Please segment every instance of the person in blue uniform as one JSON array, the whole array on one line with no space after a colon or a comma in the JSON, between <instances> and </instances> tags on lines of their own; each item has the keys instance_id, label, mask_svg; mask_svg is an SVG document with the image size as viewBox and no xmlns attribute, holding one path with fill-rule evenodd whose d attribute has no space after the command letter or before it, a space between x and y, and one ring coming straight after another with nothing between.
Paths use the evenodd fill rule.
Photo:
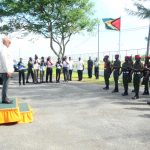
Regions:
<instances>
[{"instance_id":1,"label":"person in blue uniform","mask_svg":"<svg viewBox=\"0 0 150 150\"><path fill-rule=\"evenodd\" d=\"M22 58L20 58L20 60L18 64L19 76L19 85L21 85L21 79L23 81L23 85L25 85L25 66L23 62L22 63Z\"/></svg>"}]
</instances>

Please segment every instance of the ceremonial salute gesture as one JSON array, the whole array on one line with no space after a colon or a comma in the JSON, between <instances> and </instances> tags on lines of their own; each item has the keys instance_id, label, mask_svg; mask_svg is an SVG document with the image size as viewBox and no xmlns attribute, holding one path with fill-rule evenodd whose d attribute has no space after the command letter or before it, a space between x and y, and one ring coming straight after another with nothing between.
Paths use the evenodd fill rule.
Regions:
<instances>
[{"instance_id":1,"label":"ceremonial salute gesture","mask_svg":"<svg viewBox=\"0 0 150 150\"><path fill-rule=\"evenodd\" d=\"M109 80L111 73L111 64L108 58L110 57L107 55L106 55L103 60L104 62L104 76L105 84L106 86L102 89L107 90L109 89Z\"/></svg>"},{"instance_id":2,"label":"ceremonial salute gesture","mask_svg":"<svg viewBox=\"0 0 150 150\"><path fill-rule=\"evenodd\" d=\"M114 80L115 84L115 87L113 91L112 90L113 94L115 92L119 92L118 85L119 76L121 64L121 61L119 60L119 56L117 53L115 56L115 61L114 61L112 69L113 73Z\"/></svg>"},{"instance_id":3,"label":"ceremonial salute gesture","mask_svg":"<svg viewBox=\"0 0 150 150\"><path fill-rule=\"evenodd\" d=\"M140 83L142 75L143 69L143 65L140 60L141 60L141 56L137 55L135 55L135 63L133 64L133 68L132 68L134 76L133 74L133 83L135 92L135 96L131 98L134 99L138 99L139 97L139 91Z\"/></svg>"}]
</instances>

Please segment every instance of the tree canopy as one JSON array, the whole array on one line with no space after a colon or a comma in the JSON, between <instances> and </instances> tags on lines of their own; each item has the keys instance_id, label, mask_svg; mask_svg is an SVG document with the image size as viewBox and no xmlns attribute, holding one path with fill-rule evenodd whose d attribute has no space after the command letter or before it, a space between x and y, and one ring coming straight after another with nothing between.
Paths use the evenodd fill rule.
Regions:
<instances>
[{"instance_id":1,"label":"tree canopy","mask_svg":"<svg viewBox=\"0 0 150 150\"><path fill-rule=\"evenodd\" d=\"M138 1L134 2L134 6L136 7L136 10L134 10L126 9L129 14L132 15L140 17L142 19L148 19L150 21L150 8L149 7L145 7L147 6L143 4L145 4L150 1L148 0L136 0ZM147 50L146 55L149 55L150 39L150 23L149 24L149 28L147 40Z\"/></svg>"},{"instance_id":2,"label":"tree canopy","mask_svg":"<svg viewBox=\"0 0 150 150\"><path fill-rule=\"evenodd\" d=\"M88 31L92 30L97 21L96 19L92 18L93 14L93 3L92 3L88 0L1 0L0 3L0 18L2 21L0 28L1 33L4 32L14 32L14 31L23 29L25 30L43 35L45 38L49 38L50 40L50 47L53 52L59 57L63 57L65 52L66 46L70 40L71 36L84 30Z\"/></svg>"}]
</instances>

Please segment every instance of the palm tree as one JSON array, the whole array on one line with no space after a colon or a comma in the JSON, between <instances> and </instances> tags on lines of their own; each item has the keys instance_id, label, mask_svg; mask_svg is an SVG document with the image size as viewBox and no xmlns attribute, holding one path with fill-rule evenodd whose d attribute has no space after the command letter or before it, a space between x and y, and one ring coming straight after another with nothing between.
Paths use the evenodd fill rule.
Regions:
<instances>
[{"instance_id":1,"label":"palm tree","mask_svg":"<svg viewBox=\"0 0 150 150\"><path fill-rule=\"evenodd\" d=\"M145 7L145 6L140 3L141 1L145 2L143 1L147 2L146 1L148 2L150 0L138 0L138 2L135 2L134 5L135 6L137 10L135 11L128 9L126 9L129 14L132 15L137 16L142 19L148 19L149 21L150 22L150 9ZM146 55L148 56L149 55L150 41L150 23L149 24L149 28L147 40L147 50Z\"/></svg>"}]
</instances>

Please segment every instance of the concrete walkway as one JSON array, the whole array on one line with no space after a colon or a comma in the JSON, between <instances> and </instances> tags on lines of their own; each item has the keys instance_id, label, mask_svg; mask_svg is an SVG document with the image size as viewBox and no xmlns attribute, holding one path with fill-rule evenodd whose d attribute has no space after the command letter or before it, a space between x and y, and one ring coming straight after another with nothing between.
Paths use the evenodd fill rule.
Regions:
<instances>
[{"instance_id":1,"label":"concrete walkway","mask_svg":"<svg viewBox=\"0 0 150 150\"><path fill-rule=\"evenodd\" d=\"M39 84L34 85L30 84L19 87L17 81L12 81L10 87L9 92L12 97L18 97L21 102L27 102L32 106L34 113L34 122L29 124L3 125L0 126L0 150L150 150L150 107L145 103L149 96L144 96L139 100L131 101L132 93L126 97L121 97L121 92L116 94L111 93L112 89L108 91L104 91L100 85L88 84L81 82L74 81L67 83L55 84L57 83Z\"/></svg>"}]
</instances>

